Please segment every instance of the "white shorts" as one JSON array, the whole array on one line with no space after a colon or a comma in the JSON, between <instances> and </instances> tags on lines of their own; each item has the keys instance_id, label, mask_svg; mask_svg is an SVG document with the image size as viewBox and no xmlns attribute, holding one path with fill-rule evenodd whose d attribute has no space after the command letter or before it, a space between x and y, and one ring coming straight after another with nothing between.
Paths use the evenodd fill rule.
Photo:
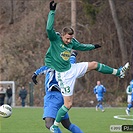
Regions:
<instances>
[{"instance_id":1,"label":"white shorts","mask_svg":"<svg viewBox=\"0 0 133 133\"><path fill-rule=\"evenodd\" d=\"M67 71L63 72L57 72L56 70L56 79L58 82L59 87L60 85L62 95L65 96L69 96L73 95L74 87L76 79L77 78L81 78L79 77L85 76L83 75L87 72L88 66L88 62L83 62L79 63L71 64L71 68Z\"/></svg>"},{"instance_id":2,"label":"white shorts","mask_svg":"<svg viewBox=\"0 0 133 133\"><path fill-rule=\"evenodd\" d=\"M131 95L127 95L127 102L130 103L131 103Z\"/></svg>"}]
</instances>

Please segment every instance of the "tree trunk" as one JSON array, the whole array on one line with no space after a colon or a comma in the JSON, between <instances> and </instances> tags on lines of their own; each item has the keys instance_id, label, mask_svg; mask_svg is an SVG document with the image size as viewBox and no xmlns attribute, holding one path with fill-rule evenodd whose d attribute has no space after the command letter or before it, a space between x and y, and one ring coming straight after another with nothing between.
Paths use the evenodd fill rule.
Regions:
<instances>
[{"instance_id":1,"label":"tree trunk","mask_svg":"<svg viewBox=\"0 0 133 133\"><path fill-rule=\"evenodd\" d=\"M10 11L11 9L10 13L10 17L9 24L13 24L14 22L13 16L14 12L13 0L9 0L11 1L11 6Z\"/></svg>"},{"instance_id":2,"label":"tree trunk","mask_svg":"<svg viewBox=\"0 0 133 133\"><path fill-rule=\"evenodd\" d=\"M128 60L127 55L127 49L124 43L124 38L122 28L118 19L118 17L116 11L114 0L109 0L109 3L112 15L116 28L119 42L120 46L120 52L122 56L122 63L124 64L128 61L127 58Z\"/></svg>"},{"instance_id":3,"label":"tree trunk","mask_svg":"<svg viewBox=\"0 0 133 133\"><path fill-rule=\"evenodd\" d=\"M74 36L76 37L76 0L71 0L71 26L74 30L75 32Z\"/></svg>"}]
</instances>

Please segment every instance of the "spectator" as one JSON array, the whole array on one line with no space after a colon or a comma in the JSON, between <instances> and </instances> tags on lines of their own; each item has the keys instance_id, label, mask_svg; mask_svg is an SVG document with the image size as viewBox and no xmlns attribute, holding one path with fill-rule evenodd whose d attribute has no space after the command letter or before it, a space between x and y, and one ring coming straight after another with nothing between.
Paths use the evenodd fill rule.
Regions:
<instances>
[{"instance_id":1,"label":"spectator","mask_svg":"<svg viewBox=\"0 0 133 133\"><path fill-rule=\"evenodd\" d=\"M130 83L127 87L126 89L127 97L127 103L130 104L131 102L131 97L132 93L131 82Z\"/></svg>"},{"instance_id":2,"label":"spectator","mask_svg":"<svg viewBox=\"0 0 133 133\"><path fill-rule=\"evenodd\" d=\"M6 93L7 97L7 104L11 106L12 102L12 89L10 85L7 87Z\"/></svg>"},{"instance_id":3,"label":"spectator","mask_svg":"<svg viewBox=\"0 0 133 133\"><path fill-rule=\"evenodd\" d=\"M23 85L19 93L19 99L21 99L21 103L22 107L25 107L25 100L27 96L27 91L25 87Z\"/></svg>"},{"instance_id":4,"label":"spectator","mask_svg":"<svg viewBox=\"0 0 133 133\"><path fill-rule=\"evenodd\" d=\"M106 88L102 85L101 85L100 81L97 81L97 84L94 88L94 94L96 94L96 96L98 104L96 106L96 110L97 112L99 107L101 111L104 112L104 109L102 104L104 95L105 91L106 93Z\"/></svg>"},{"instance_id":5,"label":"spectator","mask_svg":"<svg viewBox=\"0 0 133 133\"><path fill-rule=\"evenodd\" d=\"M0 88L0 106L4 104L4 103L6 92L5 87L4 89L2 85Z\"/></svg>"}]
</instances>

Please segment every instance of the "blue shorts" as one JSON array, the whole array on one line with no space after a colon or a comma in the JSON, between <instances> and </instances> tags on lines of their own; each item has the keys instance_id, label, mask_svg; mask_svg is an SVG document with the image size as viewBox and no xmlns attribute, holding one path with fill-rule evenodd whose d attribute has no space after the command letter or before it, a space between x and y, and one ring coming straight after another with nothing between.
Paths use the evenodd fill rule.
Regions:
<instances>
[{"instance_id":1,"label":"blue shorts","mask_svg":"<svg viewBox=\"0 0 133 133\"><path fill-rule=\"evenodd\" d=\"M47 118L46 117L50 118L54 118L55 120L58 111L64 103L64 101L61 93L57 91L50 91L52 92L48 92L44 97L44 108L43 119ZM68 119L69 118L68 114L66 114L63 119Z\"/></svg>"},{"instance_id":2,"label":"blue shorts","mask_svg":"<svg viewBox=\"0 0 133 133\"><path fill-rule=\"evenodd\" d=\"M102 102L103 101L103 97L97 97L97 101L100 102L101 101Z\"/></svg>"}]
</instances>

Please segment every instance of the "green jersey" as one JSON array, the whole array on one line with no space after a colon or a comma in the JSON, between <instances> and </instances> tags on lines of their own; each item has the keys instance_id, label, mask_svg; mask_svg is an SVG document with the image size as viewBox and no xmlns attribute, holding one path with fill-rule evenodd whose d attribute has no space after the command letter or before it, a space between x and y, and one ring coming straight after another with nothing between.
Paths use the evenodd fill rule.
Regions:
<instances>
[{"instance_id":1,"label":"green jersey","mask_svg":"<svg viewBox=\"0 0 133 133\"><path fill-rule=\"evenodd\" d=\"M71 42L68 44L67 45L63 42L61 37L59 33L55 32L54 28L53 27L54 23L55 11L50 11L48 17L47 23L47 27L46 27L49 40L50 40L50 47L49 47L47 52L45 56L45 65L59 72L63 72L69 70L71 66L69 58L70 58L71 54L71 50L73 49L75 50L86 51L95 49L95 46L91 44L82 44L78 42L75 38L72 38Z\"/></svg>"}]
</instances>

